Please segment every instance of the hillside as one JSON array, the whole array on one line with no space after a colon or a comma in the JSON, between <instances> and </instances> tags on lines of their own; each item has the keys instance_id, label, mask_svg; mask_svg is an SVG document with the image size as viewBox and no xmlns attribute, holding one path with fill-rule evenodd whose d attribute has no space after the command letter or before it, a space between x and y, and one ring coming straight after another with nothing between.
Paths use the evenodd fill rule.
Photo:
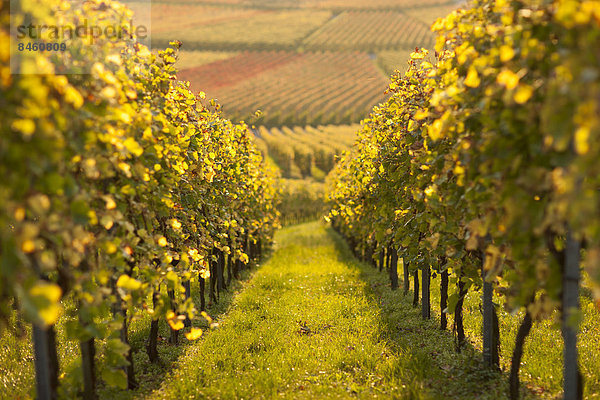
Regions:
<instances>
[{"instance_id":1,"label":"hillside","mask_svg":"<svg viewBox=\"0 0 600 400\"><path fill-rule=\"evenodd\" d=\"M284 126L357 123L367 115L372 106L385 100L386 79L396 69L404 70L410 52L416 47L433 47L433 37L428 26L438 17L443 16L457 6L452 2L437 0L418 1L412 0L342 1L332 0L282 1L255 0L201 1L187 0L165 0L152 3L152 43L160 48L173 39L183 42L178 78L190 81L192 90L205 92L209 98L216 98L225 104L224 115L235 120L243 119L255 125ZM258 109L262 116L257 119L253 116Z\"/></svg>"}]
</instances>

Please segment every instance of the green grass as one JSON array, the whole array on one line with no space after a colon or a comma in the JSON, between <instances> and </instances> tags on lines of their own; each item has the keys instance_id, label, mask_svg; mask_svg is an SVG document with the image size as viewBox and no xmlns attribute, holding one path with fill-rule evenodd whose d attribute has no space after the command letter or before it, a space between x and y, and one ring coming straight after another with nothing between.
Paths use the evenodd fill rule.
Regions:
<instances>
[{"instance_id":1,"label":"green grass","mask_svg":"<svg viewBox=\"0 0 600 400\"><path fill-rule=\"evenodd\" d=\"M154 390L159 388L165 376L188 347L193 346L196 342L190 342L180 335L180 344L177 346L167 343L170 331L166 323L161 321L159 331L160 340L158 347L160 363L156 364L150 363L144 346L149 333L150 318L145 312L143 317L134 319L129 328L129 340L134 352L133 354L136 377L139 387L137 391L129 391L108 387L101 382L97 383L99 398L115 400L139 398L145 398ZM31 338L31 327L27 324L18 324L16 318L12 317L12 331L6 330L0 335L0 400L31 399L35 397L35 382L34 359ZM80 367L81 363L78 342L67 339L64 327L67 317L63 314L57 325L57 348L60 369L59 392L61 398L74 398L81 385ZM250 270L241 270L241 281L233 281L230 289L221 293L218 303L207 305L207 311L217 322L228 308L232 300L241 289L251 274ZM199 315L192 325L202 327L209 335L207 322ZM102 364L102 343L96 342L97 365ZM198 289L192 284L192 293L196 306L201 307ZM71 305L67 302L65 306L67 313Z\"/></svg>"},{"instance_id":2,"label":"green grass","mask_svg":"<svg viewBox=\"0 0 600 400\"><path fill-rule=\"evenodd\" d=\"M278 245L274 254L255 275L244 290L234 301L220 328L196 346L189 347L172 373L152 398L162 399L201 398L468 398L494 399L505 397L504 377L499 373L491 373L481 369L479 352L471 346L458 355L454 353L452 334L438 330L434 320L422 321L417 311L400 292L391 292L385 275L355 260L342 240L329 229L315 222L283 229L276 238Z\"/></svg>"},{"instance_id":3,"label":"green grass","mask_svg":"<svg viewBox=\"0 0 600 400\"><path fill-rule=\"evenodd\" d=\"M19 320L15 313L11 320L10 330L4 330L0 337L0 399L29 399L35 397L35 380L34 357L31 339L31 325ZM62 382L67 375L72 375L77 366L77 361L79 357L79 349L76 342L66 340L66 333L62 326L67 318L61 317L57 331L57 352L61 369Z\"/></svg>"},{"instance_id":4,"label":"green grass","mask_svg":"<svg viewBox=\"0 0 600 400\"><path fill-rule=\"evenodd\" d=\"M197 342L190 342L180 333L178 346L167 343L171 330L163 320L159 326L159 344L158 348L160 363L156 364L150 363L145 348L146 342L149 332L150 318L146 317L135 320L130 327L130 343L134 351L134 363L137 381L139 388L135 391L125 391L120 389L101 386L99 392L100 399L122 400L147 398L154 390L158 389L164 380L166 375L175 366L178 359L185 353L188 348L195 346ZM251 275L251 270L241 270L240 281L232 280L232 286L227 290L220 293L218 302L212 304L208 302L208 283L207 287L207 313L218 323L229 307L236 295L240 292ZM192 326L202 328L205 336L209 336L211 332L207 322L200 315L192 322ZM192 284L192 295L197 309L200 309L200 301L198 289Z\"/></svg>"},{"instance_id":5,"label":"green grass","mask_svg":"<svg viewBox=\"0 0 600 400\"><path fill-rule=\"evenodd\" d=\"M539 398L553 399L562 397L562 357L563 345L560 327L559 313L555 312L550 319L534 322L530 333L526 340L520 375L522 383ZM579 298L584 316L578 337L578 347L580 367L584 380L584 398L589 399L600 399L600 315L589 296L582 290L583 295ZM524 316L524 312L510 314L501 307L498 307L501 347L501 368L505 371L509 371L515 338L520 324ZM465 332L473 346L480 352L483 346L481 333L482 317L480 310L481 292L472 292L467 294L464 305L464 316ZM439 278L431 280L431 300L435 314L439 317ZM495 304L503 304L503 299L495 297ZM448 324L452 324L452 316Z\"/></svg>"},{"instance_id":6,"label":"green grass","mask_svg":"<svg viewBox=\"0 0 600 400\"><path fill-rule=\"evenodd\" d=\"M221 326L196 342L187 342L183 337L181 346L172 346L163 341L159 348L163 364L151 365L143 349L150 321L146 318L134 321L130 330L130 339L135 352L137 378L142 388L131 392L100 387L100 399L261 398L314 398L507 399L507 373L515 335L522 316L500 311L502 349L501 362L504 372L492 372L482 367L479 300L480 292L469 293L465 302L465 324L468 342L461 354L455 353L453 333L439 330L439 277L432 280L432 320L422 321L419 308L412 307L412 293L405 297L400 290L391 292L387 275L353 258L346 244L330 229L316 222L284 228L277 234L275 251L252 276L246 270L245 278L222 296L219 303L209 309ZM527 340L521 373L523 396L527 398L561 398L562 341L554 320L535 323ZM0 399L24 399L33 396L33 360L29 341L5 333L0 339ZM585 294L581 299L584 316L579 337L580 363L584 377L586 398L597 398L600 391L600 314ZM77 343L65 341L59 325L62 382L66 384L76 371L79 361ZM168 337L167 326L161 326L161 337ZM197 320L194 325L206 326L205 322Z\"/></svg>"}]
</instances>

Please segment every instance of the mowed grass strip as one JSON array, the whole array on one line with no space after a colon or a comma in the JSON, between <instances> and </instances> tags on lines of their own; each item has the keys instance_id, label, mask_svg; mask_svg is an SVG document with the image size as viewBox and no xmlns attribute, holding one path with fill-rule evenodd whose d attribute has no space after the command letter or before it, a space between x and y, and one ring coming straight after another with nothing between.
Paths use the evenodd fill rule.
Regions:
<instances>
[{"instance_id":1,"label":"mowed grass strip","mask_svg":"<svg viewBox=\"0 0 600 400\"><path fill-rule=\"evenodd\" d=\"M163 386L151 397L163 399L196 398L311 398L405 398L418 399L441 398L468 398L493 399L506 398L506 375L487 371L481 367L481 353L469 345L460 355L455 353L452 333L438 330L436 320L422 321L417 309L412 307L409 297L390 290L386 275L369 266L355 260L340 237L316 222L284 228L276 237L278 245L273 255L258 271L232 305L217 331L212 332L195 346L190 346L171 375L166 377Z\"/></svg>"},{"instance_id":2,"label":"mowed grass strip","mask_svg":"<svg viewBox=\"0 0 600 400\"><path fill-rule=\"evenodd\" d=\"M283 229L276 238L278 244L274 254L255 275L246 288L235 300L230 311L217 331L211 333L197 346L190 348L171 377L166 379L162 389L155 394L155 398L267 398L278 397L301 398L342 398L359 396L369 398L392 391L397 385L390 382L395 376L396 357L385 342L378 307L368 294L368 286L360 277L361 272L347 250L341 251L340 243L331 233L318 223L310 223Z\"/></svg>"}]
</instances>

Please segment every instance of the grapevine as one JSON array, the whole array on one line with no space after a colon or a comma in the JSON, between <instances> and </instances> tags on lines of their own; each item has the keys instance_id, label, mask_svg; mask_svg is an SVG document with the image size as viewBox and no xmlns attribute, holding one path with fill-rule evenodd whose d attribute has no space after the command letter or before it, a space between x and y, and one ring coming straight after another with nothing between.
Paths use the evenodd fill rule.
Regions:
<instances>
[{"instance_id":1,"label":"grapevine","mask_svg":"<svg viewBox=\"0 0 600 400\"><path fill-rule=\"evenodd\" d=\"M184 287L191 280L208 278L212 255L219 251L231 261L246 264L263 242L268 245L278 224L275 208L274 172L266 168L245 124L234 124L204 105L205 100L189 91L189 83L177 82L174 68L179 42L155 55L133 38L117 42L101 35L92 46L84 46L86 37L66 39L67 51L60 53L23 53L19 59L21 71L38 74L10 75L9 52L2 52L2 140L0 144L0 171L4 178L0 186L0 224L5 227L0 234L2 266L0 295L3 307L0 311L1 326L6 327L15 307L23 318L34 325L34 339L52 340L55 323L65 313L68 338L80 340L83 350L91 340L93 366L93 339L105 341L102 377L108 384L135 386L129 370L126 378L123 367L133 368L127 337L127 322L141 313L150 313L155 320L166 319L174 332L182 329L184 318L194 318L197 312ZM41 2L33 0L21 3L21 12L11 18L34 17L45 23L76 23L83 14L89 23L120 25L132 15L120 2L88 1L72 9L63 1ZM4 2L0 38L7 48L12 39L8 34L9 14ZM194 327L185 335L192 340L201 333ZM88 74L60 75L64 71L92 71ZM56 377L50 382L56 391ZM220 106L214 103L209 107L218 110ZM154 297L152 308L146 301ZM50 354L50 364L58 361ZM65 302L76 305L65 309Z\"/></svg>"},{"instance_id":2,"label":"grapevine","mask_svg":"<svg viewBox=\"0 0 600 400\"><path fill-rule=\"evenodd\" d=\"M333 225L347 237L358 253L373 261L377 253L397 251L411 269L421 269L426 277L430 267L441 273L449 270L457 288L448 298L447 312L456 311L457 322L466 289L492 286L505 300L505 306L509 311L527 310L521 335L527 335L532 320L548 318L554 310L562 311L562 328L565 341L565 393L582 393L580 380L569 374L577 373L574 331L580 314L577 308L578 259L586 270L597 299L599 295L598 255L600 203L598 174L599 90L600 61L595 50L600 48L598 1L472 1L467 9L455 11L431 27L438 32L435 59L429 59L424 49L413 52L407 74L392 76L390 100L376 107L365 122L353 150L342 159L330 184Z\"/></svg>"}]
</instances>

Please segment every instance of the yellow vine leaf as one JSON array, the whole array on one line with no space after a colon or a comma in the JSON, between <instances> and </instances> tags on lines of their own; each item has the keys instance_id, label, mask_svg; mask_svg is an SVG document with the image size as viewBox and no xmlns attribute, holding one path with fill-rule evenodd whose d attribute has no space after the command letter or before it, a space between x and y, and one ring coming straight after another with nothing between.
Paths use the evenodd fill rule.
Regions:
<instances>
[{"instance_id":1,"label":"yellow vine leaf","mask_svg":"<svg viewBox=\"0 0 600 400\"><path fill-rule=\"evenodd\" d=\"M410 132L416 129L417 125L414 120L411 119L408 124L407 130Z\"/></svg>"},{"instance_id":2,"label":"yellow vine leaf","mask_svg":"<svg viewBox=\"0 0 600 400\"><path fill-rule=\"evenodd\" d=\"M480 79L475 67L470 67L464 82L465 85L472 88L476 88L479 87L480 83Z\"/></svg>"},{"instance_id":3,"label":"yellow vine leaf","mask_svg":"<svg viewBox=\"0 0 600 400\"><path fill-rule=\"evenodd\" d=\"M205 175L206 180L210 183L212 183L215 175L216 175L214 170L211 168L210 167L208 171Z\"/></svg>"},{"instance_id":4,"label":"yellow vine leaf","mask_svg":"<svg viewBox=\"0 0 600 400\"><path fill-rule=\"evenodd\" d=\"M425 56L426 55L420 52L412 52L410 55L411 59L423 59Z\"/></svg>"},{"instance_id":5,"label":"yellow vine leaf","mask_svg":"<svg viewBox=\"0 0 600 400\"><path fill-rule=\"evenodd\" d=\"M163 247L167 246L168 243L166 238L163 236L162 236L158 238L157 242L159 246Z\"/></svg>"},{"instance_id":6,"label":"yellow vine leaf","mask_svg":"<svg viewBox=\"0 0 600 400\"><path fill-rule=\"evenodd\" d=\"M25 253L31 253L35 251L35 244L32 240L28 239L24 241L21 246L21 250Z\"/></svg>"},{"instance_id":7,"label":"yellow vine leaf","mask_svg":"<svg viewBox=\"0 0 600 400\"><path fill-rule=\"evenodd\" d=\"M62 309L60 302L62 294L62 289L57 284L45 282L39 282L29 290L29 294L37 308L38 315L42 321L41 322L46 326L56 323L61 313Z\"/></svg>"},{"instance_id":8,"label":"yellow vine leaf","mask_svg":"<svg viewBox=\"0 0 600 400\"><path fill-rule=\"evenodd\" d=\"M15 119L11 125L11 127L13 130L21 132L24 136L28 137L32 135L34 132L36 128L36 126L33 120L29 119L17 119L16 121Z\"/></svg>"},{"instance_id":9,"label":"yellow vine leaf","mask_svg":"<svg viewBox=\"0 0 600 400\"><path fill-rule=\"evenodd\" d=\"M136 140L131 137L130 137L125 140L123 144L124 146L129 152L137 157L141 156L143 153L143 149Z\"/></svg>"},{"instance_id":10,"label":"yellow vine leaf","mask_svg":"<svg viewBox=\"0 0 600 400\"><path fill-rule=\"evenodd\" d=\"M426 110L419 110L414 114L413 118L418 121L422 120L428 117L429 116L429 112Z\"/></svg>"},{"instance_id":11,"label":"yellow vine leaf","mask_svg":"<svg viewBox=\"0 0 600 400\"><path fill-rule=\"evenodd\" d=\"M437 191L437 185L434 184L429 186L424 190L425 195L428 197L432 197Z\"/></svg>"},{"instance_id":12,"label":"yellow vine leaf","mask_svg":"<svg viewBox=\"0 0 600 400\"><path fill-rule=\"evenodd\" d=\"M202 329L196 328L192 328L190 331L190 332L185 333L185 335L186 339L190 340L190 341L199 339L202 335L203 333Z\"/></svg>"},{"instance_id":13,"label":"yellow vine leaf","mask_svg":"<svg viewBox=\"0 0 600 400\"><path fill-rule=\"evenodd\" d=\"M62 290L57 284L49 283L42 282L37 284L30 289L30 294L33 296L42 296L46 298L52 302L58 302L62 295Z\"/></svg>"},{"instance_id":14,"label":"yellow vine leaf","mask_svg":"<svg viewBox=\"0 0 600 400\"><path fill-rule=\"evenodd\" d=\"M189 249L188 252L189 256L196 262L201 260L202 258L199 253L197 249Z\"/></svg>"},{"instance_id":15,"label":"yellow vine leaf","mask_svg":"<svg viewBox=\"0 0 600 400\"><path fill-rule=\"evenodd\" d=\"M589 150L589 143L590 129L586 126L581 126L576 130L575 135L575 150L577 153L582 155L587 153Z\"/></svg>"},{"instance_id":16,"label":"yellow vine leaf","mask_svg":"<svg viewBox=\"0 0 600 400\"><path fill-rule=\"evenodd\" d=\"M132 291L140 289L142 287L142 283L139 281L127 275L123 274L119 278L116 283L117 287Z\"/></svg>"},{"instance_id":17,"label":"yellow vine leaf","mask_svg":"<svg viewBox=\"0 0 600 400\"><path fill-rule=\"evenodd\" d=\"M513 89L518 85L520 77L515 73L507 69L505 69L498 74L497 78L497 82L502 85L506 87L508 89Z\"/></svg>"},{"instance_id":18,"label":"yellow vine leaf","mask_svg":"<svg viewBox=\"0 0 600 400\"><path fill-rule=\"evenodd\" d=\"M14 215L14 217L16 221L20 222L21 221L25 218L25 210L23 207L19 207L15 210Z\"/></svg>"},{"instance_id":19,"label":"yellow vine leaf","mask_svg":"<svg viewBox=\"0 0 600 400\"><path fill-rule=\"evenodd\" d=\"M178 220L173 218L169 221L172 228L176 230L177 230L181 229L182 225L181 224Z\"/></svg>"},{"instance_id":20,"label":"yellow vine leaf","mask_svg":"<svg viewBox=\"0 0 600 400\"><path fill-rule=\"evenodd\" d=\"M106 204L106 208L107 210L111 210L116 208L116 203L112 197L107 195L106 194L103 198Z\"/></svg>"},{"instance_id":21,"label":"yellow vine leaf","mask_svg":"<svg viewBox=\"0 0 600 400\"><path fill-rule=\"evenodd\" d=\"M500 59L502 62L506 62L511 60L514 57L515 53L514 49L510 46L506 45L502 45L499 49L500 53Z\"/></svg>"},{"instance_id":22,"label":"yellow vine leaf","mask_svg":"<svg viewBox=\"0 0 600 400\"><path fill-rule=\"evenodd\" d=\"M210 278L210 270L206 268L200 271L200 277L204 279L206 279Z\"/></svg>"},{"instance_id":23,"label":"yellow vine leaf","mask_svg":"<svg viewBox=\"0 0 600 400\"><path fill-rule=\"evenodd\" d=\"M205 317L205 319L209 324L213 322L213 319L204 311L202 311L201 314L204 319Z\"/></svg>"},{"instance_id":24,"label":"yellow vine leaf","mask_svg":"<svg viewBox=\"0 0 600 400\"><path fill-rule=\"evenodd\" d=\"M177 319L170 319L167 321L171 329L178 331L184 328L184 324L181 320Z\"/></svg>"},{"instance_id":25,"label":"yellow vine leaf","mask_svg":"<svg viewBox=\"0 0 600 400\"><path fill-rule=\"evenodd\" d=\"M533 89L531 86L522 84L524 85L519 85L513 96L514 101L519 104L523 104L527 102L531 97L533 93Z\"/></svg>"},{"instance_id":26,"label":"yellow vine leaf","mask_svg":"<svg viewBox=\"0 0 600 400\"><path fill-rule=\"evenodd\" d=\"M432 123L429 127L428 125L428 134L433 141L436 141L441 138L442 134L441 136L442 121L438 119Z\"/></svg>"}]
</instances>

